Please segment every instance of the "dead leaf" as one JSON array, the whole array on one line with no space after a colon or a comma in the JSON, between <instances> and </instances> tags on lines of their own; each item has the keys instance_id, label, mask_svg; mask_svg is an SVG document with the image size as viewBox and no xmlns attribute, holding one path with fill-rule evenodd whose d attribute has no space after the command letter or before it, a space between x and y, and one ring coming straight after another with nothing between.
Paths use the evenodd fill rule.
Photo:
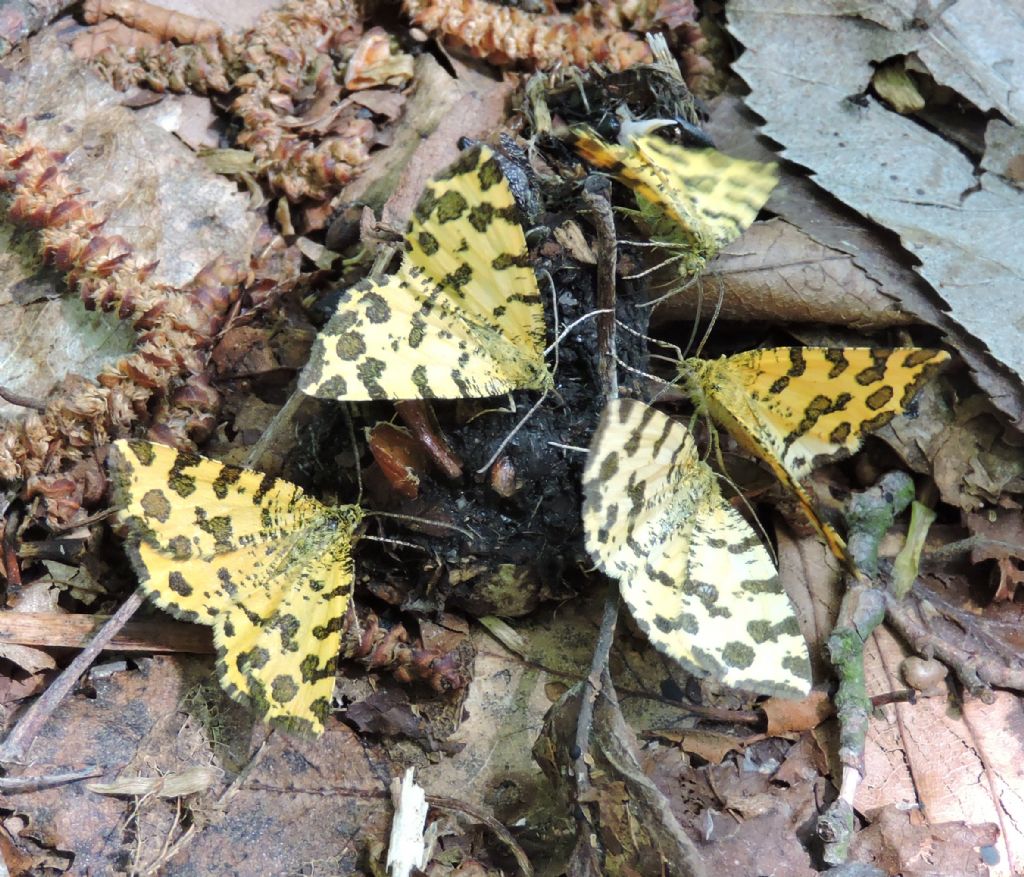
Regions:
<instances>
[{"instance_id":1,"label":"dead leaf","mask_svg":"<svg viewBox=\"0 0 1024 877\"><path fill-rule=\"evenodd\" d=\"M720 764L731 751L741 751L745 745L745 740L729 734L706 730L695 729L679 732L656 730L645 733L645 737L664 740L676 744L685 752L699 756L705 763Z\"/></svg>"},{"instance_id":2,"label":"dead leaf","mask_svg":"<svg viewBox=\"0 0 1024 877\"><path fill-rule=\"evenodd\" d=\"M578 795L573 766L577 723L584 682L572 687L548 712L542 732L533 748L534 756L550 782L560 789L572 807L590 815L578 823L576 848L568 866L568 873L614 875L655 874L667 867L674 873L696 876L705 873L697 851L676 820L666 799L640 767L635 738L623 719L613 692L605 690L595 701L589 753L593 760L585 795Z\"/></svg>"},{"instance_id":3,"label":"dead leaf","mask_svg":"<svg viewBox=\"0 0 1024 877\"><path fill-rule=\"evenodd\" d=\"M971 551L971 562L977 564L990 559L998 562L998 586L993 601L1012 600L1018 586L1024 584L1024 569L1020 568L1024 560L1024 521L1020 508L991 508L983 512L966 514L967 526L972 535L985 540Z\"/></svg>"},{"instance_id":4,"label":"dead leaf","mask_svg":"<svg viewBox=\"0 0 1024 877\"><path fill-rule=\"evenodd\" d=\"M897 703L882 707L871 720L865 753L866 777L858 790L855 805L860 813L893 807L921 809L931 827L951 822L972 825L988 822L998 824L998 845L1000 866L990 868L991 877L1016 875L1024 860L1024 801L1008 790L1019 785L1017 764L1024 763L1024 734L1017 696L999 691L992 706L972 698L962 703L959 710L951 709L946 698L921 698L915 704ZM878 628L866 645L865 662L869 696L880 694L900 688L899 667L906 654L904 647L884 628ZM940 867L929 874L975 873Z\"/></svg>"},{"instance_id":5,"label":"dead leaf","mask_svg":"<svg viewBox=\"0 0 1024 877\"><path fill-rule=\"evenodd\" d=\"M210 686L211 664L193 659L156 658L139 661L140 669L94 680L94 697L76 695L66 701L32 746L24 767L14 767L11 775L26 776L60 772L69 765L96 764L107 768L104 783L191 773L208 777L219 761L233 777L253 762L238 788L223 798L229 778L215 781L209 792L192 795L179 815L177 800L150 796L143 801L93 794L82 783L0 798L3 808L29 818L23 833L53 848L72 852L77 872L111 873L112 862L135 862L139 870L161 859L166 847L190 834L180 850L162 870L166 873L232 873L244 877L261 877L269 873L299 873L306 862L330 859L338 873L355 873L361 861L361 847L338 838L386 839L391 816L385 790L390 771L384 751L361 739L345 725L333 721L321 738L313 742L277 733L270 735L239 707L227 701L217 685ZM256 845L252 841L253 825L272 825ZM179 817L195 821L191 833Z\"/></svg>"},{"instance_id":6,"label":"dead leaf","mask_svg":"<svg viewBox=\"0 0 1024 877\"><path fill-rule=\"evenodd\" d=\"M893 805L871 814L872 824L855 835L851 848L851 857L856 861L880 866L886 874L899 874L905 877L946 877L950 875L984 875L991 873L981 847L995 847L999 834L998 826L992 823L942 822L932 820L925 824L916 823L913 813Z\"/></svg>"},{"instance_id":7,"label":"dead leaf","mask_svg":"<svg viewBox=\"0 0 1024 877\"><path fill-rule=\"evenodd\" d=\"M779 219L754 224L712 261L701 281L705 288L701 317L713 316L722 294L721 318L749 323L826 323L864 330L911 324L917 320L880 291L880 285L848 254L821 244L793 225ZM678 295L667 299L654 310L652 325L672 320L692 320L696 314L697 296Z\"/></svg>"},{"instance_id":8,"label":"dead leaf","mask_svg":"<svg viewBox=\"0 0 1024 877\"><path fill-rule=\"evenodd\" d=\"M784 734L812 730L824 720L833 716L835 711L828 693L820 690L813 690L810 695L802 700L796 701L772 697L757 706L767 717L767 726L766 733L771 736L780 736Z\"/></svg>"},{"instance_id":9,"label":"dead leaf","mask_svg":"<svg viewBox=\"0 0 1024 877\"><path fill-rule=\"evenodd\" d=\"M947 5L918 20L914 9L895 5L866 7L886 14L868 23L871 12L852 13L840 4L798 12L784 0L743 0L728 7L729 30L747 49L734 66L752 88L747 103L766 120L763 131L784 146L784 156L813 170L816 182L849 206L900 235L902 243L921 263L917 270L946 301L952 319L985 343L992 354L1021 379L1024 374L1024 349L1019 343L1020 325L1005 315L1024 313L1024 240L1018 224L1005 219L1024 215L1024 194L996 175L981 169L957 144L891 110L866 91L878 62L910 54L940 83L958 92L983 112L994 109L1019 126L1024 120L1024 106L1017 96L1023 76L1016 48L1024 39L1024 23L995 0ZM1011 413L1019 422L1024 409Z\"/></svg>"},{"instance_id":10,"label":"dead leaf","mask_svg":"<svg viewBox=\"0 0 1024 877\"><path fill-rule=\"evenodd\" d=\"M402 118L394 132L394 143L389 149L376 153L363 167L360 177L344 189L336 199L337 203L361 202L377 209L383 208L381 222L388 228L403 230L426 182L433 174L453 161L458 155L457 143L461 137L482 137L502 123L513 89L512 83L496 86L492 79L456 60L451 60L458 78L445 71L430 54L421 54L416 60L413 89Z\"/></svg>"},{"instance_id":11,"label":"dead leaf","mask_svg":"<svg viewBox=\"0 0 1024 877\"><path fill-rule=\"evenodd\" d=\"M925 448L925 454L932 462L935 482L944 501L966 512L971 512L986 504L996 503L1004 492L1021 492L1024 487L1024 457L1015 432L1004 425L985 397L976 395L965 399L955 406L952 422L935 434Z\"/></svg>"}]
</instances>

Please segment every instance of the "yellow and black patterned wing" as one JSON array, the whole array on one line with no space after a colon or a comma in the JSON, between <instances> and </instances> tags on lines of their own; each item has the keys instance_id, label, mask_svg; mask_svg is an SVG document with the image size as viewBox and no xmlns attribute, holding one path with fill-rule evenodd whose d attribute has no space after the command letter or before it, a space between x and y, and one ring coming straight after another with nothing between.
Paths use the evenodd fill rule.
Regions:
<instances>
[{"instance_id":1,"label":"yellow and black patterned wing","mask_svg":"<svg viewBox=\"0 0 1024 877\"><path fill-rule=\"evenodd\" d=\"M619 580L624 599L637 622L657 648L695 674L712 676L730 686L768 694L801 697L809 692L811 676L806 644L800 633L795 614L768 553L744 518L723 499L712 470L700 460L691 433L680 423L637 401L619 399L608 404L595 434L584 473L583 523L587 548L600 570Z\"/></svg>"},{"instance_id":2,"label":"yellow and black patterned wing","mask_svg":"<svg viewBox=\"0 0 1024 877\"><path fill-rule=\"evenodd\" d=\"M381 281L362 281L346 292L336 311L315 342L298 387L309 396L345 400L487 397L518 389L547 389L552 379L544 362L545 330L542 304L510 186L491 150L482 145L466 151L454 165L428 185L416 208L406 238L407 252L397 273Z\"/></svg>"},{"instance_id":3,"label":"yellow and black patterned wing","mask_svg":"<svg viewBox=\"0 0 1024 877\"><path fill-rule=\"evenodd\" d=\"M754 220L778 181L776 165L732 158L716 150L686 148L650 134L629 138L628 146L607 143L592 130L584 126L572 129L573 146L587 162L607 172L632 190L637 198L642 220L658 243L680 245L692 256L682 264L689 273L697 272L726 245L738 237Z\"/></svg>"},{"instance_id":4,"label":"yellow and black patterned wing","mask_svg":"<svg viewBox=\"0 0 1024 877\"><path fill-rule=\"evenodd\" d=\"M839 559L848 560L844 542L834 529L819 519L807 492L799 483L820 458L852 453L859 447L865 433L884 425L906 409L921 386L949 359L948 352L915 348L776 348L747 352L714 360L687 359L680 367L681 375L693 396L706 404L712 417L726 427L739 443L765 460L779 478L797 495L811 520Z\"/></svg>"},{"instance_id":5,"label":"yellow and black patterned wing","mask_svg":"<svg viewBox=\"0 0 1024 877\"><path fill-rule=\"evenodd\" d=\"M353 586L352 542L361 514L357 506L326 507L290 483L151 442L120 440L113 445L110 462L116 503L123 507L117 519L128 530L128 549L143 588L157 605L184 620L212 625L218 654L218 674L228 695L289 730L319 734L330 711L342 624Z\"/></svg>"}]
</instances>

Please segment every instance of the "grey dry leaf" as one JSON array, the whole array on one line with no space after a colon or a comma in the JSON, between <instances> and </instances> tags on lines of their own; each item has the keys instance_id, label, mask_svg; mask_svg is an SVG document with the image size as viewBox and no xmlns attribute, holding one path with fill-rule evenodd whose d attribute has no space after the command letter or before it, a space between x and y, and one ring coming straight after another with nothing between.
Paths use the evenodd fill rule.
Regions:
<instances>
[{"instance_id":1,"label":"grey dry leaf","mask_svg":"<svg viewBox=\"0 0 1024 877\"><path fill-rule=\"evenodd\" d=\"M982 111L996 110L1016 126L1024 119L1024 69L1018 49L1024 41L1024 21L1009 5L991 0L943 4L938 12L919 13L921 4L909 0L860 6L855 14L840 0L793 4L785 0L737 0L728 6L729 30L747 49L735 66L752 88L747 103L766 120L763 131L784 146L784 156L812 170L816 182L855 210L899 234L903 245L921 261L918 271L949 305L951 318L987 345L990 352L1020 379L1024 374L1024 347L1019 343L1024 317L1024 193L1002 178L981 168L957 145L866 93L877 63L901 55L911 55L939 83L957 91Z\"/></svg>"}]
</instances>

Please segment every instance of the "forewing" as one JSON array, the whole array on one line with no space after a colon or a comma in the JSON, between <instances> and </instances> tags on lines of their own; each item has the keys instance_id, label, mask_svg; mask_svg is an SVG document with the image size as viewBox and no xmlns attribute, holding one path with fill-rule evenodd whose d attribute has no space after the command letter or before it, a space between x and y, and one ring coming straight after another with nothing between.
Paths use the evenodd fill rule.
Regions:
<instances>
[{"instance_id":1,"label":"forewing","mask_svg":"<svg viewBox=\"0 0 1024 877\"><path fill-rule=\"evenodd\" d=\"M503 394L515 389L545 389L551 379L542 357L526 356L499 332L472 322L447 295L428 286L421 271L405 261L397 273L381 281L363 280L344 293L333 316L315 340L308 363L299 380L299 390L309 395L336 400L361 401L374 399L477 398Z\"/></svg>"},{"instance_id":2,"label":"forewing","mask_svg":"<svg viewBox=\"0 0 1024 877\"><path fill-rule=\"evenodd\" d=\"M712 361L687 360L695 367L701 389L712 406L712 415L722 414L727 427L731 417L756 446L779 460L795 479L809 473L818 457L855 452L867 432L884 425L907 408L917 391L950 357L945 351L913 348L776 348L748 352Z\"/></svg>"},{"instance_id":3,"label":"forewing","mask_svg":"<svg viewBox=\"0 0 1024 877\"><path fill-rule=\"evenodd\" d=\"M711 470L698 457L691 435L681 424L636 401L620 400L609 403L596 433L584 475L584 528L587 547L600 568L619 579L623 597L637 622L657 648L696 675L710 675L733 687L786 696L805 696L810 687L810 665L793 610L765 548L745 520L723 499Z\"/></svg>"},{"instance_id":4,"label":"forewing","mask_svg":"<svg viewBox=\"0 0 1024 877\"><path fill-rule=\"evenodd\" d=\"M454 164L428 184L413 213L412 224L406 237L411 265L420 269L432 284L439 285L458 307L464 309L472 320L505 337L521 354L542 361L545 342L543 306L512 191L492 150L480 144L464 152Z\"/></svg>"},{"instance_id":5,"label":"forewing","mask_svg":"<svg viewBox=\"0 0 1024 877\"><path fill-rule=\"evenodd\" d=\"M251 581L231 598L231 606L214 623L214 638L218 651L218 673L228 694L279 726L302 733L319 734L330 711L341 641L341 633L353 586L351 524L336 522L342 525L331 540L323 532L308 533L288 550L275 555L270 576Z\"/></svg>"},{"instance_id":6,"label":"forewing","mask_svg":"<svg viewBox=\"0 0 1024 877\"><path fill-rule=\"evenodd\" d=\"M518 389L548 389L553 381L544 361L545 330L542 304L510 186L489 148L479 146L464 153L454 165L428 185L414 212L406 239L406 253L399 271L381 281L365 280L343 294L335 313L313 344L308 365L300 377L299 388L308 395L343 400L487 397Z\"/></svg>"},{"instance_id":7,"label":"forewing","mask_svg":"<svg viewBox=\"0 0 1024 877\"><path fill-rule=\"evenodd\" d=\"M851 453L858 448L866 432L880 427L905 410L922 384L950 358L945 351L913 348L776 348L747 352L711 361L687 360L681 369L705 400L713 417L724 425L739 442L766 461L780 479L796 494L811 520L840 559L848 559L844 543L832 527L821 521L806 490L799 483L819 458Z\"/></svg>"},{"instance_id":8,"label":"forewing","mask_svg":"<svg viewBox=\"0 0 1024 877\"><path fill-rule=\"evenodd\" d=\"M665 169L649 163L636 148L607 142L586 126L572 128L573 147L590 164L605 171L634 192L650 233L657 238L664 237L667 242L677 243L695 252L702 263L712 244L708 231L701 223L699 215L693 211L691 199L680 197L679 190Z\"/></svg>"},{"instance_id":9,"label":"forewing","mask_svg":"<svg viewBox=\"0 0 1024 877\"><path fill-rule=\"evenodd\" d=\"M711 258L717 251L740 235L753 221L777 182L776 165L731 158L713 149L693 149L680 146L653 135L634 137L628 147L607 143L587 127L573 128L574 146L589 163L606 171L633 190L637 197L651 206L677 228L672 235L689 244L703 260Z\"/></svg>"},{"instance_id":10,"label":"forewing","mask_svg":"<svg viewBox=\"0 0 1024 877\"><path fill-rule=\"evenodd\" d=\"M340 626L352 589L351 544L360 513L353 505L330 510L288 482L150 442L121 440L114 444L110 462L120 523L128 529L128 550L144 591L161 607L182 619L212 625L219 654L218 668L223 686L231 696L287 728L320 733L333 688L333 669L340 647Z\"/></svg>"}]
</instances>

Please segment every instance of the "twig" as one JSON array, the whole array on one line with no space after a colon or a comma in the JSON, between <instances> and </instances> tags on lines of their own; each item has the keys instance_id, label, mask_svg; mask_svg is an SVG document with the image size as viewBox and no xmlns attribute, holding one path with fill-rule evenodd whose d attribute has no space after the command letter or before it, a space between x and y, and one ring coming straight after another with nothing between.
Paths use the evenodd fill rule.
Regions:
<instances>
[{"instance_id":1,"label":"twig","mask_svg":"<svg viewBox=\"0 0 1024 877\"><path fill-rule=\"evenodd\" d=\"M591 786L590 782L588 762L595 702L603 691L606 671L619 611L620 595L618 586L614 582L605 604L601 626L592 658L590 671L581 695L575 740L574 767L577 796L577 801L584 801Z\"/></svg>"},{"instance_id":2,"label":"twig","mask_svg":"<svg viewBox=\"0 0 1024 877\"><path fill-rule=\"evenodd\" d=\"M46 412L46 406L39 401L12 391L0 385L0 397L11 404L20 407L29 408L41 413Z\"/></svg>"},{"instance_id":3,"label":"twig","mask_svg":"<svg viewBox=\"0 0 1024 877\"><path fill-rule=\"evenodd\" d=\"M606 312L599 315L597 324L598 340L598 372L606 402L618 398L617 365L615 338L616 269L617 245L610 200L611 184L607 179L593 174L584 185L583 198L592 211L597 233L597 305ZM588 761L595 702L602 692L605 679L613 692L607 668L621 600L618 584L613 582L605 603L600 630L593 655L589 674L581 697L576 729L574 763L577 802L585 801L590 785Z\"/></svg>"},{"instance_id":4,"label":"twig","mask_svg":"<svg viewBox=\"0 0 1024 877\"><path fill-rule=\"evenodd\" d=\"M598 372L607 400L618 397L616 342L615 327L617 244L610 198L611 184L607 178L594 175L585 181L582 198L591 210L597 234L597 308L605 311L597 318L597 333Z\"/></svg>"},{"instance_id":5,"label":"twig","mask_svg":"<svg viewBox=\"0 0 1024 877\"><path fill-rule=\"evenodd\" d=\"M914 499L914 485L909 476L901 472L890 472L872 488L853 497L848 515L850 536L849 549L860 570L847 576L847 588L841 604L836 624L827 642L828 651L839 678L839 688L834 700L840 727L839 757L843 767L839 798L818 819L817 832L825 845L823 856L826 862L833 865L845 863L854 831L853 801L858 787L865 775L864 754L871 703L866 691L863 655L864 643L885 617L885 595L868 577L877 575L878 546L894 519Z\"/></svg>"},{"instance_id":6,"label":"twig","mask_svg":"<svg viewBox=\"0 0 1024 877\"><path fill-rule=\"evenodd\" d=\"M886 593L885 609L887 621L907 642L917 653L927 657L936 657L953 669L960 681L969 692L987 704L995 701L990 685L1024 692L1024 669L1018 660L1018 667L1007 666L996 659L982 656L977 650L968 650L952 644L929 630L920 618L920 598L917 606Z\"/></svg>"},{"instance_id":7,"label":"twig","mask_svg":"<svg viewBox=\"0 0 1024 877\"><path fill-rule=\"evenodd\" d=\"M18 762L25 754L36 736L50 716L74 688L80 678L144 601L144 593L138 588L109 619L88 644L47 689L25 712L0 746L0 763Z\"/></svg>"},{"instance_id":8,"label":"twig","mask_svg":"<svg viewBox=\"0 0 1024 877\"><path fill-rule=\"evenodd\" d=\"M54 774L37 776L15 777L0 777L0 793L7 795L36 791L100 776L105 772L106 768L99 766L93 766L62 774Z\"/></svg>"},{"instance_id":9,"label":"twig","mask_svg":"<svg viewBox=\"0 0 1024 877\"><path fill-rule=\"evenodd\" d=\"M970 536L942 546L933 550L924 552L924 559L929 565L938 564L983 548L997 548L1015 556L1024 556L1024 545L1012 543L987 537L980 534Z\"/></svg>"},{"instance_id":10,"label":"twig","mask_svg":"<svg viewBox=\"0 0 1024 877\"><path fill-rule=\"evenodd\" d=\"M521 874L525 877L533 877L534 871L525 852L505 826L497 820L461 801L443 796L427 795L426 800L431 807L452 812L462 813L484 825L506 846L515 858Z\"/></svg>"}]
</instances>

